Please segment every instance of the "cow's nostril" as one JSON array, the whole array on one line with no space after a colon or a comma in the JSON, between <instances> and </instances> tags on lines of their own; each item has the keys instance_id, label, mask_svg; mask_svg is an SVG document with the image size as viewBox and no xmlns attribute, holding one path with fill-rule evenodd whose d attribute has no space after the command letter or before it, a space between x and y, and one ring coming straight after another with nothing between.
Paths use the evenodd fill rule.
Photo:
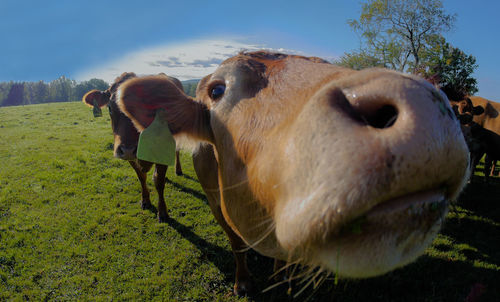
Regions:
<instances>
[{"instance_id":1,"label":"cow's nostril","mask_svg":"<svg viewBox=\"0 0 500 302\"><path fill-rule=\"evenodd\" d=\"M122 147L123 146L118 146L117 151L116 149L116 153L120 158L123 157L124 153Z\"/></svg>"},{"instance_id":2,"label":"cow's nostril","mask_svg":"<svg viewBox=\"0 0 500 302\"><path fill-rule=\"evenodd\" d=\"M381 129L390 127L394 124L397 119L398 115L398 110L394 106L390 105L385 105L372 112L369 114L361 114L366 123L372 127Z\"/></svg>"},{"instance_id":3,"label":"cow's nostril","mask_svg":"<svg viewBox=\"0 0 500 302\"><path fill-rule=\"evenodd\" d=\"M128 160L132 160L136 158L137 148L136 146L128 147L123 145L119 145L116 150L115 155L115 157L122 159Z\"/></svg>"}]
</instances>

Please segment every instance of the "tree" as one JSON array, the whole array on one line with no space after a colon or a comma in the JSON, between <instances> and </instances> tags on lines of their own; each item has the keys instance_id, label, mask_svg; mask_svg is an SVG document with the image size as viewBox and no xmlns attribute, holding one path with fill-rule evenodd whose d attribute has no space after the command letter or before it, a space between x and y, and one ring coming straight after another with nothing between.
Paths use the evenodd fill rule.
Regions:
<instances>
[{"instance_id":1,"label":"tree","mask_svg":"<svg viewBox=\"0 0 500 302\"><path fill-rule=\"evenodd\" d=\"M384 65L395 70L415 72L421 64L425 64L422 60L424 54L432 45L433 38L451 29L455 20L455 15L449 15L444 12L441 0L370 0L362 5L362 11L359 20L349 20L348 24L359 34L362 40L363 50L371 57L376 58Z\"/></svg>"},{"instance_id":2,"label":"tree","mask_svg":"<svg viewBox=\"0 0 500 302\"><path fill-rule=\"evenodd\" d=\"M65 77L66 76L62 76L57 79L50 82L48 92L49 90L49 101L54 102L67 102L71 100L72 96L73 89L76 85L76 82Z\"/></svg>"},{"instance_id":3,"label":"tree","mask_svg":"<svg viewBox=\"0 0 500 302\"><path fill-rule=\"evenodd\" d=\"M10 82L1 82L0 85L0 106L3 106L4 102L7 98L8 94L10 93L11 87L14 83L12 81Z\"/></svg>"},{"instance_id":4,"label":"tree","mask_svg":"<svg viewBox=\"0 0 500 302\"><path fill-rule=\"evenodd\" d=\"M84 81L78 84L74 87L73 93L73 97L72 101L80 101L85 93L86 93L91 90L95 89L103 91L108 89L109 88L109 84L103 80L94 78L88 81Z\"/></svg>"},{"instance_id":5,"label":"tree","mask_svg":"<svg viewBox=\"0 0 500 302\"><path fill-rule=\"evenodd\" d=\"M379 59L369 54L362 50L358 52L355 51L351 53L346 53L337 60L333 62L334 64L352 69L359 70L366 68L373 67L387 67Z\"/></svg>"},{"instance_id":6,"label":"tree","mask_svg":"<svg viewBox=\"0 0 500 302\"><path fill-rule=\"evenodd\" d=\"M5 106L13 106L24 105L24 83L13 83L10 89L9 93L7 97L4 101L2 105Z\"/></svg>"},{"instance_id":7,"label":"tree","mask_svg":"<svg viewBox=\"0 0 500 302\"><path fill-rule=\"evenodd\" d=\"M6 106L23 105L54 102L80 101L85 93L93 89L104 90L108 89L109 84L100 79L93 79L86 81L77 84L74 80L62 76L54 81L47 83L43 81L33 82L25 82L19 83L11 81L9 82L0 82L0 106Z\"/></svg>"},{"instance_id":8,"label":"tree","mask_svg":"<svg viewBox=\"0 0 500 302\"><path fill-rule=\"evenodd\" d=\"M185 93L190 96L195 97L196 93L196 91L199 80L190 80L182 82L183 88Z\"/></svg>"},{"instance_id":9,"label":"tree","mask_svg":"<svg viewBox=\"0 0 500 302\"><path fill-rule=\"evenodd\" d=\"M34 83L33 91L33 95L34 95L33 99L35 103L45 103L48 97L48 86L44 81L40 81L36 83Z\"/></svg>"},{"instance_id":10,"label":"tree","mask_svg":"<svg viewBox=\"0 0 500 302\"><path fill-rule=\"evenodd\" d=\"M421 76L422 75L441 87L450 100L461 100L468 95L472 95L478 91L477 84L477 80L471 76L474 71L478 66L476 63L476 58L471 55L468 55L459 49L452 46L443 39L442 44L439 48L439 53L431 58L428 67L420 71Z\"/></svg>"}]
</instances>

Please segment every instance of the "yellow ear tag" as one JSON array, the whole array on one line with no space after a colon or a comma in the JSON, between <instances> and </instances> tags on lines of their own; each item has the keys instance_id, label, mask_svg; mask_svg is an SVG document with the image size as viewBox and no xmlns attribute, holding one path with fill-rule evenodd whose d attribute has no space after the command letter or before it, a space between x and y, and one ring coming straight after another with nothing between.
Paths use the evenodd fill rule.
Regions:
<instances>
[{"instance_id":1,"label":"yellow ear tag","mask_svg":"<svg viewBox=\"0 0 500 302\"><path fill-rule=\"evenodd\" d=\"M154 120L149 127L143 130L140 135L139 138L137 153L137 158L143 160L160 164L173 166L175 163L175 159L176 143L169 129L167 121L166 121L160 117L162 109L156 110L156 115Z\"/></svg>"},{"instance_id":2,"label":"yellow ear tag","mask_svg":"<svg viewBox=\"0 0 500 302\"><path fill-rule=\"evenodd\" d=\"M99 107L97 102L96 99L93 99L93 113L94 117L102 117L102 111L100 107Z\"/></svg>"}]
</instances>

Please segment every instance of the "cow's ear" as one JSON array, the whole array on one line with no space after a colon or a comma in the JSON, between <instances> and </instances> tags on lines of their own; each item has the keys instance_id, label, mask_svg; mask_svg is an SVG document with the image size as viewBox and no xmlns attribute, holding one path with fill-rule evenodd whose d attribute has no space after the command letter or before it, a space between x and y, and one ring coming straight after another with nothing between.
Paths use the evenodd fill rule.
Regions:
<instances>
[{"instance_id":1,"label":"cow's ear","mask_svg":"<svg viewBox=\"0 0 500 302\"><path fill-rule=\"evenodd\" d=\"M117 92L117 103L121 111L131 119L138 130L141 131L148 127L153 121L156 115L157 109L162 109L161 118L165 119L171 132L175 136L181 134L185 134L193 139L214 143L213 134L210 125L210 113L206 105L197 101L185 94L182 90L177 87L173 81L163 76L148 76L130 80L120 86Z\"/></svg>"},{"instance_id":2,"label":"cow's ear","mask_svg":"<svg viewBox=\"0 0 500 302\"><path fill-rule=\"evenodd\" d=\"M104 106L108 104L110 99L110 96L108 91L107 91L92 90L88 92L83 96L82 101L87 105L91 107L93 107L97 105L99 108Z\"/></svg>"},{"instance_id":3,"label":"cow's ear","mask_svg":"<svg viewBox=\"0 0 500 302\"><path fill-rule=\"evenodd\" d=\"M484 113L485 111L483 107L481 106L475 106L474 108L473 106L472 114L475 115L480 115Z\"/></svg>"}]
</instances>

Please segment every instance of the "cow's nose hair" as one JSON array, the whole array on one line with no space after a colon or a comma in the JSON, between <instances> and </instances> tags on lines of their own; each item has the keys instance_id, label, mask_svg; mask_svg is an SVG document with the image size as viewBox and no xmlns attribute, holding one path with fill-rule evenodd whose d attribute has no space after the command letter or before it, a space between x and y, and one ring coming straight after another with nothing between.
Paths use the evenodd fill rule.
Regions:
<instances>
[{"instance_id":1,"label":"cow's nose hair","mask_svg":"<svg viewBox=\"0 0 500 302\"><path fill-rule=\"evenodd\" d=\"M125 146L123 145L119 145L116 152L116 156L121 159L128 160L132 160L136 158L136 153L137 149L136 146L130 147Z\"/></svg>"}]
</instances>

